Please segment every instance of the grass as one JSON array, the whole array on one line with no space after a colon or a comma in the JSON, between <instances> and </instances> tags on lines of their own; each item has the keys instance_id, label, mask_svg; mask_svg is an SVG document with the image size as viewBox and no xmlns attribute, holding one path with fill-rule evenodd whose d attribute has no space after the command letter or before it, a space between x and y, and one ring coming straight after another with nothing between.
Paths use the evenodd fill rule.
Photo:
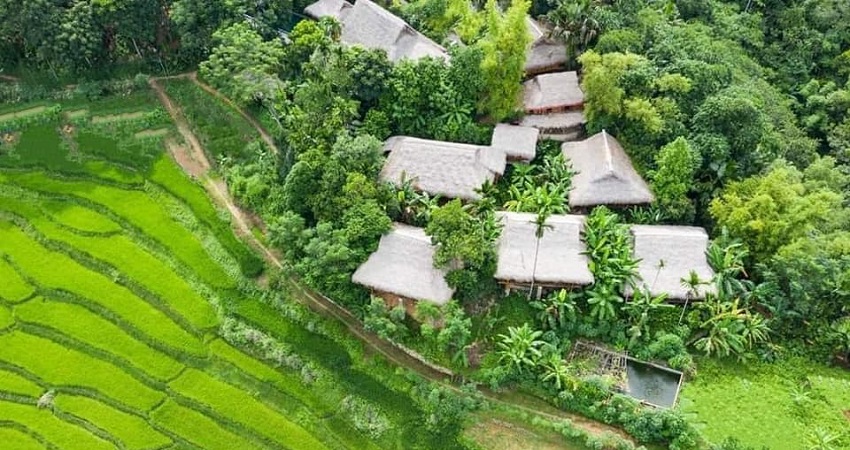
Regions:
<instances>
[{"instance_id":1,"label":"grass","mask_svg":"<svg viewBox=\"0 0 850 450\"><path fill-rule=\"evenodd\" d=\"M3 306L0 306L0 330L5 330L15 323L11 310Z\"/></svg>"},{"instance_id":2,"label":"grass","mask_svg":"<svg viewBox=\"0 0 850 450\"><path fill-rule=\"evenodd\" d=\"M56 447L69 450L87 450L114 449L113 445L90 433L86 430L75 425L65 422L53 415L49 409L38 409L35 405L23 404L0 401L0 417L24 426L29 430L37 434ZM13 446L7 447L4 448L18 448Z\"/></svg>"},{"instance_id":3,"label":"grass","mask_svg":"<svg viewBox=\"0 0 850 450\"><path fill-rule=\"evenodd\" d=\"M263 261L246 247L242 242L238 240L231 228L229 221L222 220L218 212L211 204L204 189L193 181L169 158L163 155L154 164L149 176L152 181L158 184L187 205L201 222L213 232L221 244L232 256L236 258L244 275L250 277L259 275L263 268Z\"/></svg>"},{"instance_id":4,"label":"grass","mask_svg":"<svg viewBox=\"0 0 850 450\"><path fill-rule=\"evenodd\" d=\"M0 114L0 123L8 120L24 118L34 116L39 114L47 110L49 108L43 105L16 111Z\"/></svg>"},{"instance_id":5,"label":"grass","mask_svg":"<svg viewBox=\"0 0 850 450\"><path fill-rule=\"evenodd\" d=\"M15 315L19 321L39 325L50 328L128 361L134 366L151 376L161 381L166 381L176 376L183 367L179 362L137 340L118 327L97 315L80 306L59 302L53 302L37 298L15 308Z\"/></svg>"},{"instance_id":6,"label":"grass","mask_svg":"<svg viewBox=\"0 0 850 450\"><path fill-rule=\"evenodd\" d=\"M18 450L42 450L45 448L41 443L31 436L19 430L11 428L0 428L0 441L8 448Z\"/></svg>"},{"instance_id":7,"label":"grass","mask_svg":"<svg viewBox=\"0 0 850 450\"><path fill-rule=\"evenodd\" d=\"M562 435L553 431L536 428L528 423L528 419L520 420L515 417L498 411L483 411L474 414L472 423L464 431L464 436L473 441L484 450L522 450L531 448L541 450L587 450L587 447L577 442L569 441Z\"/></svg>"},{"instance_id":8,"label":"grass","mask_svg":"<svg viewBox=\"0 0 850 450\"><path fill-rule=\"evenodd\" d=\"M315 396L308 392L303 386L301 381L298 377L280 371L252 357L233 347L221 339L216 339L209 344L211 356L229 364L239 369L239 371L257 379L295 398L314 409L322 408Z\"/></svg>"},{"instance_id":9,"label":"grass","mask_svg":"<svg viewBox=\"0 0 850 450\"><path fill-rule=\"evenodd\" d=\"M74 204L70 204L67 202L45 201L40 204L45 210L49 212L56 221L74 229L86 232L95 233L111 233L123 230L119 225L107 217L90 209Z\"/></svg>"},{"instance_id":10,"label":"grass","mask_svg":"<svg viewBox=\"0 0 850 450\"><path fill-rule=\"evenodd\" d=\"M0 298L12 302L18 302L30 296L34 293L34 288L25 282L10 264L0 257L0 281L3 280L0 284ZM3 250L0 248L0 255L2 257Z\"/></svg>"},{"instance_id":11,"label":"grass","mask_svg":"<svg viewBox=\"0 0 850 450\"><path fill-rule=\"evenodd\" d=\"M25 188L37 191L71 195L87 199L105 207L137 227L145 234L151 237L171 251L182 262L190 267L206 282L214 286L225 288L233 288L234 282L210 256L192 233L173 220L170 214L163 205L141 191L121 189L85 181L58 180L36 172L28 173L8 173L0 177L0 182L6 179Z\"/></svg>"},{"instance_id":12,"label":"grass","mask_svg":"<svg viewBox=\"0 0 850 450\"><path fill-rule=\"evenodd\" d=\"M850 373L837 369L824 367L805 360L793 359L775 364L749 362L745 365L732 362L701 360L698 378L685 384L681 396L681 407L688 415L690 421L700 428L710 441L719 442L731 435L745 444L759 448L763 446L777 450L804 448L805 438L818 427L844 435L844 444L850 445L850 421L843 414L843 410L850 409Z\"/></svg>"},{"instance_id":13,"label":"grass","mask_svg":"<svg viewBox=\"0 0 850 450\"><path fill-rule=\"evenodd\" d=\"M0 359L10 364L18 366L39 377L52 385L59 386L72 386L92 389L128 406L141 411L147 411L163 400L164 394L143 384L113 364L100 360L78 351L64 347L47 339L17 331L0 336Z\"/></svg>"},{"instance_id":14,"label":"grass","mask_svg":"<svg viewBox=\"0 0 850 450\"><path fill-rule=\"evenodd\" d=\"M0 391L12 393L36 398L43 394L44 390L40 386L26 378L13 372L0 369Z\"/></svg>"},{"instance_id":15,"label":"grass","mask_svg":"<svg viewBox=\"0 0 850 450\"><path fill-rule=\"evenodd\" d=\"M180 107L192 126L205 149L216 159L222 156L240 159L246 157L245 148L247 144L260 138L257 132L239 113L215 98L209 95L189 80L175 79L163 83L167 93Z\"/></svg>"},{"instance_id":16,"label":"grass","mask_svg":"<svg viewBox=\"0 0 850 450\"><path fill-rule=\"evenodd\" d=\"M198 402L212 408L224 416L250 428L256 432L286 447L312 449L321 449L326 447L303 429L284 418L275 411L240 389L215 379L200 371L189 369L178 378L170 383L170 387L177 392Z\"/></svg>"},{"instance_id":17,"label":"grass","mask_svg":"<svg viewBox=\"0 0 850 450\"><path fill-rule=\"evenodd\" d=\"M152 419L156 424L169 431L180 436L196 446L208 450L243 450L260 448L260 446L238 435L225 430L219 424L208 417L198 412L180 405L171 400L167 400L151 414Z\"/></svg>"},{"instance_id":18,"label":"grass","mask_svg":"<svg viewBox=\"0 0 850 450\"><path fill-rule=\"evenodd\" d=\"M102 306L150 337L176 350L196 355L204 355L206 350L201 341L180 327L167 316L130 292L125 288L117 285L104 275L89 270L62 253L48 250L27 236L19 229L8 223L0 221L0 241L4 242L4 250L21 269L41 286L53 289L63 290L76 294Z\"/></svg>"},{"instance_id":19,"label":"grass","mask_svg":"<svg viewBox=\"0 0 850 450\"><path fill-rule=\"evenodd\" d=\"M82 396L60 394L56 397L55 402L56 407L63 412L71 414L94 424L119 440L125 448L132 450L145 450L161 448L171 443L171 439L151 427L143 418L117 410L101 402Z\"/></svg>"}]
</instances>

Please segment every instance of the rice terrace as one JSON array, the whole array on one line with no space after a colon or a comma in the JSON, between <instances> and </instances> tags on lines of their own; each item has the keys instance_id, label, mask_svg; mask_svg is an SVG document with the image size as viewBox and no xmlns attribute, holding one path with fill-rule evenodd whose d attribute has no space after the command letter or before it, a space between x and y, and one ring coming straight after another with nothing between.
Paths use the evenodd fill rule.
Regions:
<instances>
[{"instance_id":1,"label":"rice terrace","mask_svg":"<svg viewBox=\"0 0 850 450\"><path fill-rule=\"evenodd\" d=\"M411 409L401 397L352 365L348 350L316 331L307 331L298 310L282 313L259 298L265 295L251 286L263 263L231 232L226 215L217 211L200 186L184 174L165 149L181 140L169 115L146 86L131 93L95 101L65 100L0 108L0 280L0 433L2 448L133 449L197 448L212 449L275 448L378 448L372 441L396 447L428 438L405 428L412 427ZM345 418L356 409L371 417L370 430ZM251 328L250 322L267 323L271 315L281 316L267 333ZM233 345L254 349L253 357Z\"/></svg>"}]
</instances>

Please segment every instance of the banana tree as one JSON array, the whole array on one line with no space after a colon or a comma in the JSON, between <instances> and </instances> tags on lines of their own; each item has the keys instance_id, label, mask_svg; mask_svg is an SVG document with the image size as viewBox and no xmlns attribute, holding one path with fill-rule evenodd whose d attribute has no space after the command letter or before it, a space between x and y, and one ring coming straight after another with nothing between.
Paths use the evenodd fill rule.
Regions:
<instances>
[{"instance_id":1,"label":"banana tree","mask_svg":"<svg viewBox=\"0 0 850 450\"><path fill-rule=\"evenodd\" d=\"M543 332L539 330L533 330L527 323L519 327L508 327L508 335L502 334L498 335L497 353L499 358L499 362L504 362L513 367L521 374L525 368L533 369L537 365L539 358L542 356L541 347L546 343L539 339Z\"/></svg>"}]
</instances>

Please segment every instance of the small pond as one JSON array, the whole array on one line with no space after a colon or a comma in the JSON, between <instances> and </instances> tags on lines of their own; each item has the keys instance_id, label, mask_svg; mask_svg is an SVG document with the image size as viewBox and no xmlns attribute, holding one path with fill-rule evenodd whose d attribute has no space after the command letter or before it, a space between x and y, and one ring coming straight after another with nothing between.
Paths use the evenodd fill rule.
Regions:
<instances>
[{"instance_id":1,"label":"small pond","mask_svg":"<svg viewBox=\"0 0 850 450\"><path fill-rule=\"evenodd\" d=\"M637 399L658 406L668 408L674 406L678 395L679 384L682 374L679 372L643 363L633 360L627 360L627 380L628 394Z\"/></svg>"}]
</instances>

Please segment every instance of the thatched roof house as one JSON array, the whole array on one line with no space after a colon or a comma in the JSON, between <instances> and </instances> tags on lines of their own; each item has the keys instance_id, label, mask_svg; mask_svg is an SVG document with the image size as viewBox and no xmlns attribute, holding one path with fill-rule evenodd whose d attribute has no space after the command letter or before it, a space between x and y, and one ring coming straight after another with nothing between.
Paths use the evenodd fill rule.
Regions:
<instances>
[{"instance_id":1,"label":"thatched roof house","mask_svg":"<svg viewBox=\"0 0 850 450\"><path fill-rule=\"evenodd\" d=\"M551 287L562 287L592 284L594 278L588 268L588 260L584 253L586 249L581 234L584 224L584 217L573 215L553 215L547 219L543 235L538 244L536 235L537 227L535 223L536 215L531 213L498 212L497 215L503 227L498 243L498 260L495 278L507 285L529 285L533 280L536 285ZM537 264L535 269L535 252L537 252Z\"/></svg>"},{"instance_id":2,"label":"thatched roof house","mask_svg":"<svg viewBox=\"0 0 850 450\"><path fill-rule=\"evenodd\" d=\"M474 200L481 196L476 192L486 181L494 182L498 176L503 175L506 165L506 154L502 149L466 144L429 140L403 136L396 136L386 140L384 148L389 154L380 175L381 179L401 186L405 180L409 180L415 189L444 197Z\"/></svg>"},{"instance_id":3,"label":"thatched roof house","mask_svg":"<svg viewBox=\"0 0 850 450\"><path fill-rule=\"evenodd\" d=\"M414 60L430 56L433 57L447 59L448 55L444 48L420 33L398 17L369 0L357 0L353 6L342 0L320 0L304 9L305 13L315 18L330 16L337 18L341 23L341 41L350 45L360 45L367 48L375 48L385 50L390 60L395 62L404 59Z\"/></svg>"},{"instance_id":4,"label":"thatched roof house","mask_svg":"<svg viewBox=\"0 0 850 450\"><path fill-rule=\"evenodd\" d=\"M634 239L633 256L641 260L638 269L639 278L636 286L648 288L652 295L667 294L668 299L685 300L689 294L689 289L683 286L681 280L689 278L692 270L696 272L701 280L707 282L713 278L714 273L707 261L706 252L709 240L703 228L678 226L632 225L631 230ZM713 285L701 286L696 296L691 298L703 299L706 291L713 292Z\"/></svg>"},{"instance_id":5,"label":"thatched roof house","mask_svg":"<svg viewBox=\"0 0 850 450\"><path fill-rule=\"evenodd\" d=\"M584 115L582 111L568 111L556 113L533 115L525 115L520 122L521 126L537 128L541 131L540 139L550 139L562 141L567 141L576 139L582 134L585 121Z\"/></svg>"},{"instance_id":6,"label":"thatched roof house","mask_svg":"<svg viewBox=\"0 0 850 450\"><path fill-rule=\"evenodd\" d=\"M565 111L582 107L584 102L584 95L580 88L577 73L573 71L537 75L533 78L524 82L524 108L527 114L545 114Z\"/></svg>"},{"instance_id":7,"label":"thatched roof house","mask_svg":"<svg viewBox=\"0 0 850 450\"><path fill-rule=\"evenodd\" d=\"M356 270L352 277L353 282L367 287L377 294L383 296L387 294L403 299L418 300L426 300L441 305L447 303L452 297L454 290L448 286L445 280L446 271L434 267L433 261L435 249L431 242L431 238L425 234L423 229L401 224L394 224L393 229L381 238L378 249Z\"/></svg>"},{"instance_id":8,"label":"thatched roof house","mask_svg":"<svg viewBox=\"0 0 850 450\"><path fill-rule=\"evenodd\" d=\"M323 17L332 17L342 22L345 16L353 7L353 5L344 0L320 0L307 6L304 11L306 15L317 20Z\"/></svg>"},{"instance_id":9,"label":"thatched roof house","mask_svg":"<svg viewBox=\"0 0 850 450\"><path fill-rule=\"evenodd\" d=\"M543 25L529 17L526 20L532 40L532 44L527 54L527 58L525 66L525 72L526 76L531 76L560 69L566 66L568 61L566 47L564 43L558 41L548 37L548 31Z\"/></svg>"},{"instance_id":10,"label":"thatched roof house","mask_svg":"<svg viewBox=\"0 0 850 450\"><path fill-rule=\"evenodd\" d=\"M570 161L573 169L577 172L572 179L572 188L569 195L570 206L575 208L602 205L624 205L647 204L654 201L654 196L646 183L633 167L629 158L620 144L608 132L603 131L582 141L562 143L562 151L566 159Z\"/></svg>"},{"instance_id":11,"label":"thatched roof house","mask_svg":"<svg viewBox=\"0 0 850 450\"><path fill-rule=\"evenodd\" d=\"M509 160L517 161L531 161L536 156L536 147L540 132L537 128L512 125L508 124L497 124L492 135L491 147L503 150Z\"/></svg>"}]
</instances>

